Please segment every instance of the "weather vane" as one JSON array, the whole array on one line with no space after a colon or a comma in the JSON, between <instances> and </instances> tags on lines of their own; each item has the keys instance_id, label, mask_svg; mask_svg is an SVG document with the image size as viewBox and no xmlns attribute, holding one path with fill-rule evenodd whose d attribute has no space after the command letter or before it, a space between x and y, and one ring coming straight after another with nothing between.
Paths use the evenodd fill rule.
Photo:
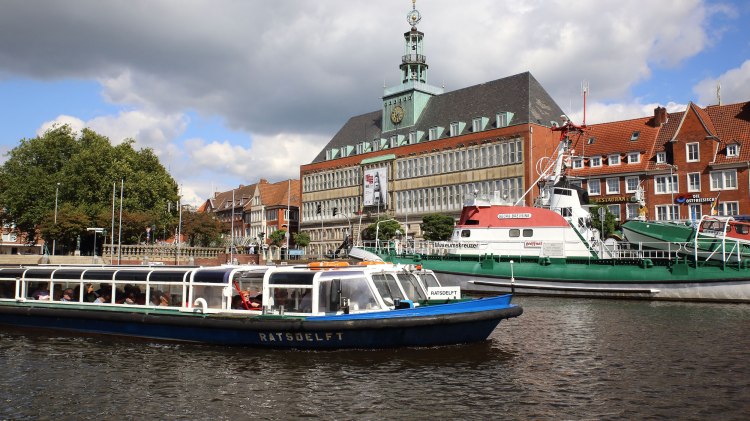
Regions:
<instances>
[{"instance_id":1,"label":"weather vane","mask_svg":"<svg viewBox=\"0 0 750 421\"><path fill-rule=\"evenodd\" d=\"M407 21L412 27L412 29L416 29L417 24L421 21L421 16L418 10L416 10L416 0L412 0L413 7L412 11L407 14Z\"/></svg>"}]
</instances>

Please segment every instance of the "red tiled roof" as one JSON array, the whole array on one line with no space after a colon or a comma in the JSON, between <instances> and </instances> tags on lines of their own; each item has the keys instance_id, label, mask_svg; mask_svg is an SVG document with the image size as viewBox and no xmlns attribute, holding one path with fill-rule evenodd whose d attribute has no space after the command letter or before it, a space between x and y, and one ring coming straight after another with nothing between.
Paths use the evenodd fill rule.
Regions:
<instances>
[{"instance_id":1,"label":"red tiled roof","mask_svg":"<svg viewBox=\"0 0 750 421\"><path fill-rule=\"evenodd\" d=\"M716 105L706 107L705 112L714 124L715 130L720 142L719 154L716 156L715 164L725 164L750 161L750 102L740 103L720 106ZM738 157L726 157L726 146L737 142L740 145Z\"/></svg>"}]
</instances>

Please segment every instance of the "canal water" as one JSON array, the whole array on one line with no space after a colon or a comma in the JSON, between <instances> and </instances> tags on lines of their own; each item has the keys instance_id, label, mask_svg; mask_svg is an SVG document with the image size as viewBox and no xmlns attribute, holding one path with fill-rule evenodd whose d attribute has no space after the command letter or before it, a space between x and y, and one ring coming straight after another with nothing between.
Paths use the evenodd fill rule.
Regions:
<instances>
[{"instance_id":1,"label":"canal water","mask_svg":"<svg viewBox=\"0 0 750 421\"><path fill-rule=\"evenodd\" d=\"M520 318L502 322L487 342L465 346L369 351L272 351L91 336L84 337L0 328L0 419L171 419L200 420L287 419L506 419L517 420L603 419L697 419L746 420L750 415L750 305L737 305L517 297L526 310Z\"/></svg>"}]
</instances>

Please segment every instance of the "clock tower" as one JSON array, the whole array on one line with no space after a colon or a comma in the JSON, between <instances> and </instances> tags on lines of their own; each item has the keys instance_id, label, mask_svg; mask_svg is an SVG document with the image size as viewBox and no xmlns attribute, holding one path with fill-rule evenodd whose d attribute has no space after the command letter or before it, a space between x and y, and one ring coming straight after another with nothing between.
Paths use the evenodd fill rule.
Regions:
<instances>
[{"instance_id":1,"label":"clock tower","mask_svg":"<svg viewBox=\"0 0 750 421\"><path fill-rule=\"evenodd\" d=\"M431 96L443 94L443 89L427 84L427 71L428 67L424 53L423 39L424 34L416 29L421 19L421 16L415 5L416 0L412 0L413 8L406 16L411 28L409 32L404 33L405 48L401 63L399 67L401 71L401 83L396 86L384 89L383 106L382 131L387 132L404 128L415 125Z\"/></svg>"}]
</instances>

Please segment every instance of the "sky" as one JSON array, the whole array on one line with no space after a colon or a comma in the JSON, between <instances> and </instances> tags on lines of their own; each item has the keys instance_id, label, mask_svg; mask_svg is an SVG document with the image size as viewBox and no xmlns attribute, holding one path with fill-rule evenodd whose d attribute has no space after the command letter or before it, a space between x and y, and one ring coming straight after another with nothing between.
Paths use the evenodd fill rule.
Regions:
<instances>
[{"instance_id":1,"label":"sky","mask_svg":"<svg viewBox=\"0 0 750 421\"><path fill-rule=\"evenodd\" d=\"M275 182L299 177L299 166L310 162L349 118L380 109L384 86L398 86L407 14L413 9L411 0L280 0L276 1L242 0L76 0L54 1L0 0L0 164L22 139L37 137L56 124L68 124L76 130L89 127L117 144L128 138L135 139L135 148L152 148L181 187L184 203L200 204L216 192L258 182L262 178ZM429 70L428 83L451 91L529 71L574 121L581 122L583 114L582 81L589 83L585 123L616 121L651 115L658 104L672 111L683 110L690 101L705 106L718 103L717 86L723 104L750 101L750 2L744 0L470 0L416 0Z\"/></svg>"}]
</instances>

